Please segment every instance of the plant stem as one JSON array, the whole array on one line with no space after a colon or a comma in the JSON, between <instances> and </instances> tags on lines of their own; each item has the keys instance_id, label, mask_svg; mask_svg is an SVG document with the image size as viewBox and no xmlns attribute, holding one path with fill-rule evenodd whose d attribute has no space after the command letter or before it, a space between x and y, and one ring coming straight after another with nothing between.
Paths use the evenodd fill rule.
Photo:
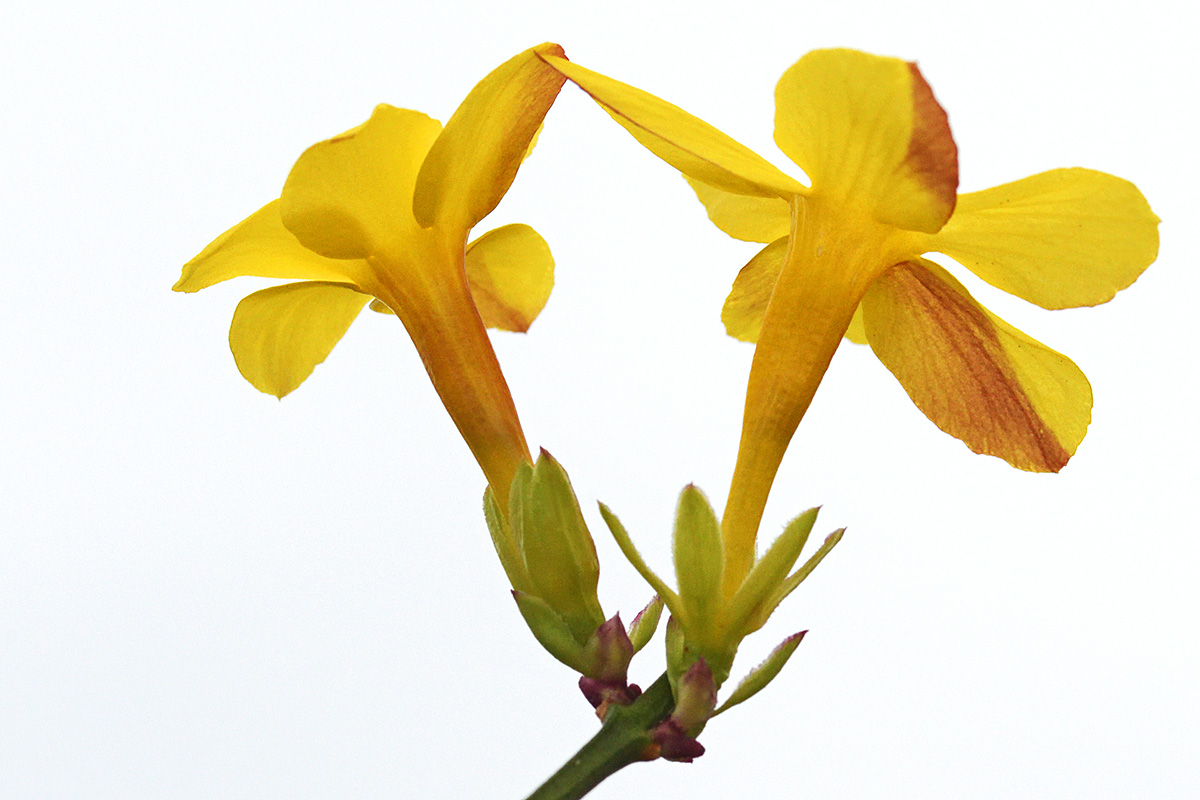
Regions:
<instances>
[{"instance_id":1,"label":"plant stem","mask_svg":"<svg viewBox=\"0 0 1200 800\"><path fill-rule=\"evenodd\" d=\"M578 800L609 776L632 763L647 760L648 750L654 743L649 731L671 713L674 701L667 676L664 672L632 705L611 707L599 732L548 780L526 800Z\"/></svg>"}]
</instances>

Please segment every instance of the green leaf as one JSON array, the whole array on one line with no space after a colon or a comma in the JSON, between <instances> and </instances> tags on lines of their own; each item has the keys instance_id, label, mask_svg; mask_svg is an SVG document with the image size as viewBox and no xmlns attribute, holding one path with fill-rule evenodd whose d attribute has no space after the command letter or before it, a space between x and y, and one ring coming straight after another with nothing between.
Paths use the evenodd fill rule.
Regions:
<instances>
[{"instance_id":1,"label":"green leaf","mask_svg":"<svg viewBox=\"0 0 1200 800\"><path fill-rule=\"evenodd\" d=\"M818 550L806 561L804 565L779 586L771 596L757 610L755 616L751 621L752 625L750 631L759 630L777 607L796 587L800 585L832 549L840 542L845 531L843 527L829 535Z\"/></svg>"},{"instance_id":2,"label":"green leaf","mask_svg":"<svg viewBox=\"0 0 1200 800\"><path fill-rule=\"evenodd\" d=\"M635 616L629 627L629 637L633 645L635 654L641 650L651 639L656 630L659 623L664 604L659 596L655 595L645 608Z\"/></svg>"},{"instance_id":3,"label":"green leaf","mask_svg":"<svg viewBox=\"0 0 1200 800\"><path fill-rule=\"evenodd\" d=\"M744 636L757 628L742 629L748 620L756 618L758 610L763 604L782 584L801 553L817 517L819 509L813 507L791 521L782 533L755 564L732 599L730 610L730 628Z\"/></svg>"},{"instance_id":4,"label":"green leaf","mask_svg":"<svg viewBox=\"0 0 1200 800\"><path fill-rule=\"evenodd\" d=\"M758 666L747 675L723 704L711 716L716 716L748 699L766 687L778 674L801 642L807 631L802 631L787 638Z\"/></svg>"},{"instance_id":5,"label":"green leaf","mask_svg":"<svg viewBox=\"0 0 1200 800\"><path fill-rule=\"evenodd\" d=\"M605 504L599 502L599 507L601 514L623 554L626 558L659 595L674 615L681 616L682 609L679 598L647 565L634 546L627 532L619 520Z\"/></svg>"}]
</instances>

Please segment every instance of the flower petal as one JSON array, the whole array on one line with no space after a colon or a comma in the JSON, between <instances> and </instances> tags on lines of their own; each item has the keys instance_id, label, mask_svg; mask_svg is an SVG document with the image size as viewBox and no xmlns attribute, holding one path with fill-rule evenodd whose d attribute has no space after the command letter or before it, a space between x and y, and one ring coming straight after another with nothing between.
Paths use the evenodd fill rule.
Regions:
<instances>
[{"instance_id":1,"label":"flower petal","mask_svg":"<svg viewBox=\"0 0 1200 800\"><path fill-rule=\"evenodd\" d=\"M788 236L784 236L768 245L752 258L739 272L722 310L722 319L728 335L738 340L752 343L757 341L771 296L782 269L789 242Z\"/></svg>"},{"instance_id":2,"label":"flower petal","mask_svg":"<svg viewBox=\"0 0 1200 800\"><path fill-rule=\"evenodd\" d=\"M282 285L255 292L242 300L235 311L229 334L230 346L240 372L253 385L261 391L281 398L298 387L329 354L370 298L351 285L327 282L302 282Z\"/></svg>"},{"instance_id":3,"label":"flower petal","mask_svg":"<svg viewBox=\"0 0 1200 800\"><path fill-rule=\"evenodd\" d=\"M709 219L719 228L733 238L745 241L768 243L789 234L791 221L790 205L780 197L754 197L726 192L687 177L688 182L707 211Z\"/></svg>"},{"instance_id":4,"label":"flower petal","mask_svg":"<svg viewBox=\"0 0 1200 800\"><path fill-rule=\"evenodd\" d=\"M544 56L545 60L586 92L611 116L649 150L688 177L722 190L742 195L788 198L808 191L806 187L789 177L758 155L710 125L658 97L560 58Z\"/></svg>"},{"instance_id":5,"label":"flower petal","mask_svg":"<svg viewBox=\"0 0 1200 800\"><path fill-rule=\"evenodd\" d=\"M1052 170L997 187L960 196L954 216L930 241L930 247L953 257L990 284L1045 308L1054 309L1094 305L1109 301L1116 292L1129 286L1158 255L1158 220L1142 194L1132 183L1105 173L1079 168Z\"/></svg>"},{"instance_id":6,"label":"flower petal","mask_svg":"<svg viewBox=\"0 0 1200 800\"><path fill-rule=\"evenodd\" d=\"M855 344L863 345L867 344L867 340L862 308L861 303L856 310L845 335L845 338Z\"/></svg>"},{"instance_id":7,"label":"flower petal","mask_svg":"<svg viewBox=\"0 0 1200 800\"><path fill-rule=\"evenodd\" d=\"M764 248L740 270L722 310L722 319L728 335L740 341L757 342L768 305L784 263L788 242L787 235ZM856 310L844 337L855 344L867 344L861 305Z\"/></svg>"},{"instance_id":8,"label":"flower petal","mask_svg":"<svg viewBox=\"0 0 1200 800\"><path fill-rule=\"evenodd\" d=\"M398 251L403 241L419 230L412 212L413 185L426 154L441 128L438 122L418 112L380 104L366 123L348 132L310 147L295 164L282 190L281 205L283 223L304 246L320 254L339 259L361 258Z\"/></svg>"},{"instance_id":9,"label":"flower petal","mask_svg":"<svg viewBox=\"0 0 1200 800\"><path fill-rule=\"evenodd\" d=\"M475 303L486 326L502 330L521 332L526 331L545 305L554 283L554 262L548 246L542 237L527 225L513 224L492 230L468 245L466 252L466 273Z\"/></svg>"},{"instance_id":10,"label":"flower petal","mask_svg":"<svg viewBox=\"0 0 1200 800\"><path fill-rule=\"evenodd\" d=\"M971 450L997 456L1023 470L1055 473L1065 465L1084 436L1090 420L1092 393L1087 379L1073 362L985 311L947 271L929 261L899 263L871 286L863 302L867 336L874 352L902 384L916 405L940 428L965 442Z\"/></svg>"},{"instance_id":11,"label":"flower petal","mask_svg":"<svg viewBox=\"0 0 1200 800\"><path fill-rule=\"evenodd\" d=\"M272 201L240 223L222 234L183 267L181 278L173 287L174 291L194 292L233 277L248 276L297 280L359 281L366 267L364 262L353 260L336 260L321 256L302 246L283 224L279 209L279 201Z\"/></svg>"},{"instance_id":12,"label":"flower petal","mask_svg":"<svg viewBox=\"0 0 1200 800\"><path fill-rule=\"evenodd\" d=\"M546 43L520 53L494 70L475 86L455 112L430 150L418 177L413 202L414 213L421 224L427 227L440 223L463 234L494 209L513 181L565 79L540 59L539 54L564 55L558 44Z\"/></svg>"},{"instance_id":13,"label":"flower petal","mask_svg":"<svg viewBox=\"0 0 1200 800\"><path fill-rule=\"evenodd\" d=\"M937 232L954 211L958 179L957 152L945 114L915 64L847 49L817 50L804 56L783 75L776 88L775 141L811 178L814 192L867 206L879 222L928 233Z\"/></svg>"}]
</instances>

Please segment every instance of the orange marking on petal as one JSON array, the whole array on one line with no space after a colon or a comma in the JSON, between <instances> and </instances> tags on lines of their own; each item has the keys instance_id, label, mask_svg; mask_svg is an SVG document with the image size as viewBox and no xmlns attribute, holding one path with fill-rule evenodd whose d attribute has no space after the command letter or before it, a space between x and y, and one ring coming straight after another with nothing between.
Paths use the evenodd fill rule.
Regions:
<instances>
[{"instance_id":1,"label":"orange marking on petal","mask_svg":"<svg viewBox=\"0 0 1200 800\"><path fill-rule=\"evenodd\" d=\"M1028 470L1058 472L1071 456L1036 411L1009 362L994 325L981 309L926 269L907 261L887 272L871 290L883 289L893 301L909 306L907 330L894 332L898 336L916 336L921 340L910 345L921 348L924 376L896 374L916 404L941 427L964 441L975 452L993 454ZM954 384L955 392L929 386L920 379L935 374ZM892 370L901 364L877 350ZM872 331L868 320L868 338Z\"/></svg>"},{"instance_id":2,"label":"orange marking on petal","mask_svg":"<svg viewBox=\"0 0 1200 800\"><path fill-rule=\"evenodd\" d=\"M957 146L952 136L946 112L935 98L931 88L914 62L907 62L912 79L913 121L906 162L917 178L936 196L945 204L945 218L949 219L954 210L957 197L958 175Z\"/></svg>"}]
</instances>

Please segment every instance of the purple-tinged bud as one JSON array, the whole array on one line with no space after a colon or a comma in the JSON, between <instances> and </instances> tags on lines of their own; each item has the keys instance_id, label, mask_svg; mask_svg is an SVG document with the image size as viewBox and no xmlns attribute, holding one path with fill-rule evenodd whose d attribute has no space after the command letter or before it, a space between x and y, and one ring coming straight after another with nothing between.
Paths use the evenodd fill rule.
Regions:
<instances>
[{"instance_id":1,"label":"purple-tinged bud","mask_svg":"<svg viewBox=\"0 0 1200 800\"><path fill-rule=\"evenodd\" d=\"M584 656L587 667L584 674L604 682L624 685L626 681L628 666L633 657L635 650L618 613L595 629L584 648Z\"/></svg>"},{"instance_id":2,"label":"purple-tinged bud","mask_svg":"<svg viewBox=\"0 0 1200 800\"><path fill-rule=\"evenodd\" d=\"M694 738L682 730L674 718L670 718L659 725L651 731L651 736L655 744L658 756L670 761L688 763L704 754L706 748Z\"/></svg>"},{"instance_id":3,"label":"purple-tinged bud","mask_svg":"<svg viewBox=\"0 0 1200 800\"><path fill-rule=\"evenodd\" d=\"M675 688L676 704L670 720L677 724L682 731L689 733L698 733L710 717L717 703L717 688L712 671L704 658L699 658L679 679Z\"/></svg>"}]
</instances>

